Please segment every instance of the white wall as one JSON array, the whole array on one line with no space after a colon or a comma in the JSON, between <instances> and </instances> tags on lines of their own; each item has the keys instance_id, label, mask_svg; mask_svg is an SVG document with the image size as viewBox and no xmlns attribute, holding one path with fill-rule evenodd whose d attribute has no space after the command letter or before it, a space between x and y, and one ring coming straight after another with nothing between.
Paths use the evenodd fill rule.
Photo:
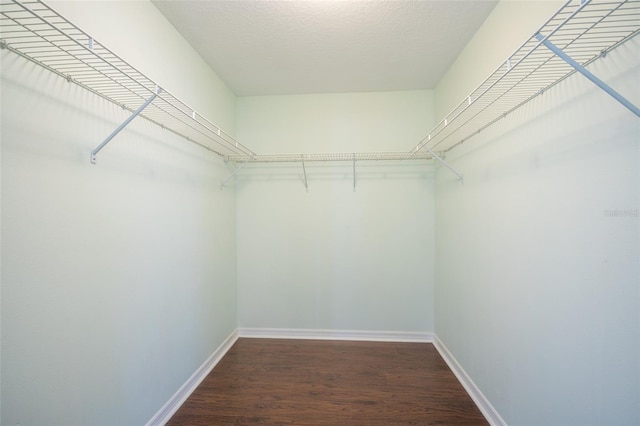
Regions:
<instances>
[{"instance_id":1,"label":"white wall","mask_svg":"<svg viewBox=\"0 0 640 426\"><path fill-rule=\"evenodd\" d=\"M235 196L232 189L220 193L218 184L228 171L222 160L145 120L137 118L98 155L98 165L89 164L89 152L128 115L125 111L4 50L2 54L2 245L2 424L92 424L145 424L236 327ZM77 2L53 4L58 10L175 94L233 133L235 116L235 98L149 2Z\"/></svg>"},{"instance_id":2,"label":"white wall","mask_svg":"<svg viewBox=\"0 0 640 426\"><path fill-rule=\"evenodd\" d=\"M306 193L301 164L286 166L248 165L239 174L237 185L237 208L239 325L243 327L377 331L433 331L433 287L434 209L433 166L426 161L391 165L360 163L356 165L356 192L353 191L352 164L306 164L309 189ZM310 152L409 151L433 125L433 95L431 91L335 94L238 98L238 137L257 153Z\"/></svg>"},{"instance_id":3,"label":"white wall","mask_svg":"<svg viewBox=\"0 0 640 426\"><path fill-rule=\"evenodd\" d=\"M434 330L509 424L640 424L640 294L640 265L638 120L577 75L451 153L447 159L466 176L463 186L444 168L435 173L432 164L358 164L355 193L351 165L306 164L310 191L305 193L301 166L245 166L236 183L219 192L218 184L229 172L221 160L141 119L135 121L100 154L97 166L88 164L88 154L126 115L122 110L2 50L1 180L2 236L1 250L2 424L141 424L148 420L236 326L382 331L430 331ZM435 115L442 116L501 60L519 44L519 37L504 38L500 22L528 35L558 6L549 2L501 2L472 43L491 47L480 59L471 47L460 57L434 93L430 91L241 98L237 104L238 139L260 153L284 152L409 150L433 127ZM178 35L150 3L146 2L55 2L56 8L127 60L233 134L236 122L235 97ZM593 65L599 73L639 105L637 41ZM627 217L606 216L609 211L627 212Z\"/></svg>"},{"instance_id":4,"label":"white wall","mask_svg":"<svg viewBox=\"0 0 640 426\"><path fill-rule=\"evenodd\" d=\"M575 75L492 127L450 152L446 159L466 177L463 186L445 169L437 170L436 249L436 333L506 421L510 425L535 425L640 424L640 229L638 213L640 197L640 120L580 75ZM639 105L640 101L640 41L636 39L594 64L591 70Z\"/></svg>"}]
</instances>

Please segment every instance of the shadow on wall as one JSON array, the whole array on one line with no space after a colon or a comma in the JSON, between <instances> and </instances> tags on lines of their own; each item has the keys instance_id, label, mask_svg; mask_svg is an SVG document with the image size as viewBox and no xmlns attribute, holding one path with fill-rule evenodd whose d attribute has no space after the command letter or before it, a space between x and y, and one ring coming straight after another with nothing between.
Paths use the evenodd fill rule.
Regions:
<instances>
[{"instance_id":1,"label":"shadow on wall","mask_svg":"<svg viewBox=\"0 0 640 426\"><path fill-rule=\"evenodd\" d=\"M459 170L466 178L474 176L481 181L510 179L533 170L560 167L577 158L590 158L597 157L622 147L615 142L628 139L624 137L630 132L637 132L637 127L629 126L630 119L635 116L601 89L580 75L575 74L570 78L562 81L553 88L553 93L544 93L454 149L449 157L455 157L455 163L464 162L463 170ZM630 82L633 75L638 75L638 68L628 68L609 79L607 83L624 94L632 97L639 92L628 84L620 86L620 82ZM481 153L489 156L493 164L474 168L474 158ZM613 129L605 137L595 137L593 130L599 128ZM507 149L501 144L494 144L495 140L508 140L510 145L518 145L518 149ZM565 123L584 122L584 116L591 119L582 126L567 127ZM615 64L595 63L601 67L611 68ZM522 140L523 128L530 137ZM539 126L541 120L548 124L543 128ZM603 73L597 66L593 73ZM468 184L474 180L465 180Z\"/></svg>"},{"instance_id":2,"label":"shadow on wall","mask_svg":"<svg viewBox=\"0 0 640 426\"><path fill-rule=\"evenodd\" d=\"M14 55L2 55L2 77L3 103L8 113L2 124L3 135L12 134L12 128L19 129L21 133L30 135L17 140L4 137L2 149L37 159L54 161L68 167L89 167L94 171L99 168L100 173L113 173L184 186L219 188L220 180L229 172L221 156L189 142L185 138L178 136L143 118L136 118L99 153L95 166L89 163L90 152L98 145L132 113L40 67ZM43 133L43 126L33 124L43 122L55 123L54 130ZM35 81L35 84L25 85L22 81ZM201 167L194 167L195 160Z\"/></svg>"}]
</instances>

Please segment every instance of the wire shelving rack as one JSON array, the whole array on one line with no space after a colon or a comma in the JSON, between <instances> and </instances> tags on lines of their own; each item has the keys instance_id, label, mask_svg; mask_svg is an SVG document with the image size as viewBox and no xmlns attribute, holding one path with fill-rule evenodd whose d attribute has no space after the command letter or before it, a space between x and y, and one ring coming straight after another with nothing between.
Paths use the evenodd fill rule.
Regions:
<instances>
[{"instance_id":1,"label":"wire shelving rack","mask_svg":"<svg viewBox=\"0 0 640 426\"><path fill-rule=\"evenodd\" d=\"M275 163L304 162L367 161L438 160L462 177L447 165L443 158L447 152L576 72L583 73L588 65L640 33L640 0L569 0L523 44L425 136L414 148L406 152L315 153L257 154L167 91L59 14L40 0L0 0L0 48L6 49L31 61L109 101L135 113L92 153L92 162L99 150L137 114L235 163ZM603 82L593 81L613 96L619 95ZM638 110L632 103L628 108L638 115ZM563 55L576 62L571 64Z\"/></svg>"},{"instance_id":2,"label":"wire shelving rack","mask_svg":"<svg viewBox=\"0 0 640 426\"><path fill-rule=\"evenodd\" d=\"M154 98L139 115L186 139L224 157L234 156L254 156L253 152L241 144L226 132L167 91L160 88L156 83L122 59L113 52L39 0L1 0L0 5L0 48L9 50L27 59L105 99L133 112L148 100Z\"/></svg>"},{"instance_id":3,"label":"wire shelving rack","mask_svg":"<svg viewBox=\"0 0 640 426\"><path fill-rule=\"evenodd\" d=\"M613 1L609 0L569 0L527 40L429 132L411 151L417 153L424 149L445 153L496 122L576 72L580 72L591 63L606 56L609 52L640 33L640 0ZM550 49L549 43L576 62L577 69ZM631 105L632 111L638 116L638 109ZM613 90L605 84L604 91Z\"/></svg>"}]
</instances>

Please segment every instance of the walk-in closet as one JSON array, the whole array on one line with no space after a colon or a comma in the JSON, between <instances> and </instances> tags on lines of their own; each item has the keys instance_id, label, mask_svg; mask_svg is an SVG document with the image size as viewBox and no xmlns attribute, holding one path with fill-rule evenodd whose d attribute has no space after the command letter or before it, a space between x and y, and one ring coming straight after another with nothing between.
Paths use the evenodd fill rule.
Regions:
<instances>
[{"instance_id":1,"label":"walk-in closet","mask_svg":"<svg viewBox=\"0 0 640 426\"><path fill-rule=\"evenodd\" d=\"M475 1L299 0L142 0L136 1L0 0L0 340L0 424L8 425L317 424L371 425L378 424L640 425L640 0L483 0Z\"/></svg>"}]
</instances>

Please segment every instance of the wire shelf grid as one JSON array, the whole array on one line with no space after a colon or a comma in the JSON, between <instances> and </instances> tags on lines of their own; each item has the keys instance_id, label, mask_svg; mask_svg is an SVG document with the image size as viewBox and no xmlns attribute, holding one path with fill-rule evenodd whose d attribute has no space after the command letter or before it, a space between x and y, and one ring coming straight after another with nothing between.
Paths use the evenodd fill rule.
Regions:
<instances>
[{"instance_id":1,"label":"wire shelf grid","mask_svg":"<svg viewBox=\"0 0 640 426\"><path fill-rule=\"evenodd\" d=\"M445 153L502 118L574 73L575 69L544 46L538 35L552 42L583 67L588 65L631 38L635 37L640 31L640 0L570 0L530 38L523 44L485 80L462 101L421 140L411 151L416 154L426 148L441 153Z\"/></svg>"},{"instance_id":2,"label":"wire shelf grid","mask_svg":"<svg viewBox=\"0 0 640 426\"><path fill-rule=\"evenodd\" d=\"M170 93L158 87L156 83L39 0L1 0L0 5L0 47L7 49L108 100L132 112L156 93L156 99L139 115L186 139L226 158L232 155L253 156L253 152L238 142L227 133Z\"/></svg>"},{"instance_id":3,"label":"wire shelf grid","mask_svg":"<svg viewBox=\"0 0 640 426\"><path fill-rule=\"evenodd\" d=\"M379 161L430 160L432 156L426 152L421 152L414 156L409 152L370 152L340 153L332 152L334 153L320 153L302 154L294 153L286 154L258 155L251 158L243 156L230 157L230 159L238 163L275 163L306 162L326 162Z\"/></svg>"},{"instance_id":4,"label":"wire shelf grid","mask_svg":"<svg viewBox=\"0 0 640 426\"><path fill-rule=\"evenodd\" d=\"M240 163L367 161L439 159L436 153L442 155L574 73L575 69L544 46L540 37L553 43L583 67L603 56L640 32L640 0L569 0L532 36L445 117L409 152L334 153L258 155L168 92L161 89L150 79L39 0L0 0L0 47L7 49L132 112L152 96L156 97L140 115L164 128L228 159Z\"/></svg>"}]
</instances>

